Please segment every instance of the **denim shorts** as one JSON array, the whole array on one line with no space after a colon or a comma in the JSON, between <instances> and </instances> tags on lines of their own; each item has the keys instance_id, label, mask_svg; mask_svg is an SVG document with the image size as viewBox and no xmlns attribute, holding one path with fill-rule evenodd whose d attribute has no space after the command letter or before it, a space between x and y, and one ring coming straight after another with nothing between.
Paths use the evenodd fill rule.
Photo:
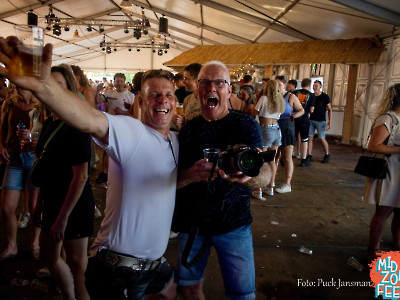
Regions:
<instances>
[{"instance_id":1,"label":"denim shorts","mask_svg":"<svg viewBox=\"0 0 400 300\"><path fill-rule=\"evenodd\" d=\"M309 120L310 122L309 136L314 136L315 129L317 130L318 134L318 138L325 138L326 121L319 121Z\"/></svg>"},{"instance_id":2,"label":"denim shorts","mask_svg":"<svg viewBox=\"0 0 400 300\"><path fill-rule=\"evenodd\" d=\"M281 132L278 123L275 123L271 124L265 124L261 125L263 147L269 148L272 146L280 146L281 144Z\"/></svg>"},{"instance_id":3,"label":"denim shorts","mask_svg":"<svg viewBox=\"0 0 400 300\"><path fill-rule=\"evenodd\" d=\"M9 158L9 162L7 162L6 168L3 180L2 189L9 190L24 190L25 184L27 182L29 190L35 190L36 188L31 181L31 172L34 161L34 152L24 152L22 153L10 153Z\"/></svg>"},{"instance_id":4,"label":"denim shorts","mask_svg":"<svg viewBox=\"0 0 400 300\"><path fill-rule=\"evenodd\" d=\"M246 225L225 234L213 236L211 238L211 245L213 245L217 253L225 288L225 295L231 299L235 299L246 300L255 299L255 274L252 235L250 225ZM176 281L180 286L189 286L198 284L203 281L206 267L210 251L210 246L205 252L196 265L189 268L184 267L181 263L181 257L187 241L189 234L185 233L179 233L179 254L178 267ZM190 261L198 252L203 243L204 236L198 235L195 240L187 260Z\"/></svg>"}]
</instances>

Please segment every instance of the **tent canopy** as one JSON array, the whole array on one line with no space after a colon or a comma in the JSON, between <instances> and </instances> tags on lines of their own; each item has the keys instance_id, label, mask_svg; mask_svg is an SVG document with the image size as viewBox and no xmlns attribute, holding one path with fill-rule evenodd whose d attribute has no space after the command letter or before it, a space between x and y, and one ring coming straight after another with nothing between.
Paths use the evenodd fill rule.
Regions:
<instances>
[{"instance_id":1,"label":"tent canopy","mask_svg":"<svg viewBox=\"0 0 400 300\"><path fill-rule=\"evenodd\" d=\"M343 45L341 50L351 44L356 50L360 42L366 44L369 50L375 47L364 38L381 38L397 35L400 31L400 10L397 0L380 1L376 0L239 0L129 0L129 7L120 7L121 0L92 0L88 1L74 0L3 0L0 9L0 17L2 21L0 36L7 36L14 33L13 25L27 24L27 11L32 10L39 16L39 26L47 27L46 18L49 14L49 5L52 5L52 14L61 20L69 20L69 31L65 31L61 22L61 35L53 34L54 21L50 26L50 30L46 31L46 42L54 44L54 64L64 63L77 64L86 70L113 71L127 70L132 71L163 67L163 63L174 61L174 58L189 50L200 52L198 46L206 46L207 52L215 46L215 51L223 51L225 45L235 45L241 60L248 61L251 53L242 46L254 47L257 59L279 63L286 56L289 61L297 58L295 54L285 50L285 42L306 42L293 47L306 55L313 55L307 49L308 45L321 40L341 40L356 39L357 42L335 41L335 45ZM134 22L144 17L149 21L148 34L142 33L140 40L133 37L133 28L129 28L126 34L124 22ZM159 34L159 23L162 16L168 19L168 33ZM347 51L347 54L336 54L337 61L350 61L355 52ZM337 49L324 47L326 52L318 53L319 57L330 57ZM111 53L106 54L100 45L103 39L112 46ZM154 47L161 43L166 43L170 46L160 54ZM376 52L367 54L361 48L360 55L369 60L375 56ZM265 46L270 50L272 46L280 49L266 52L262 50ZM104 32L100 32L99 22L104 22ZM91 32L87 30L88 24L93 24ZM279 43L267 45L257 46L266 43ZM200 54L205 57L210 54ZM232 52L225 54L231 56Z\"/></svg>"}]
</instances>

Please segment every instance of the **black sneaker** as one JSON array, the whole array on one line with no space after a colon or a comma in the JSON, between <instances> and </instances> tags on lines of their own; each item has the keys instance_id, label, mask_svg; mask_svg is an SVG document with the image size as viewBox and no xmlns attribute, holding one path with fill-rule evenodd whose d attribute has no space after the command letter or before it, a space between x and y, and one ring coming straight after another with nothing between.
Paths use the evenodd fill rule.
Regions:
<instances>
[{"instance_id":1,"label":"black sneaker","mask_svg":"<svg viewBox=\"0 0 400 300\"><path fill-rule=\"evenodd\" d=\"M106 173L102 172L101 172L96 180L96 184L98 184L107 183L108 179L108 175Z\"/></svg>"},{"instance_id":2,"label":"black sneaker","mask_svg":"<svg viewBox=\"0 0 400 300\"><path fill-rule=\"evenodd\" d=\"M306 159L308 162L312 162L313 161L312 156L313 155L307 155Z\"/></svg>"},{"instance_id":3,"label":"black sneaker","mask_svg":"<svg viewBox=\"0 0 400 300\"><path fill-rule=\"evenodd\" d=\"M323 163L328 163L330 159L330 155L329 154L325 154L325 155L322 161L320 162Z\"/></svg>"},{"instance_id":4,"label":"black sneaker","mask_svg":"<svg viewBox=\"0 0 400 300\"><path fill-rule=\"evenodd\" d=\"M306 160L308 159L302 159L301 162L300 167L310 167L311 165L312 164L308 161Z\"/></svg>"}]
</instances>

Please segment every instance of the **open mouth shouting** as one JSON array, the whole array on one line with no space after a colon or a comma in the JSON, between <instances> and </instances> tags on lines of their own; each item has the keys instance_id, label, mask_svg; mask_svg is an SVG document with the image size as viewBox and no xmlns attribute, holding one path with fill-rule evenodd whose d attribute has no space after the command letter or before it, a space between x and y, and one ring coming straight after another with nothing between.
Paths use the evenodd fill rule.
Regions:
<instances>
[{"instance_id":1,"label":"open mouth shouting","mask_svg":"<svg viewBox=\"0 0 400 300\"><path fill-rule=\"evenodd\" d=\"M218 99L215 97L209 97L207 101L207 106L211 108L212 108L216 107L218 103Z\"/></svg>"}]
</instances>

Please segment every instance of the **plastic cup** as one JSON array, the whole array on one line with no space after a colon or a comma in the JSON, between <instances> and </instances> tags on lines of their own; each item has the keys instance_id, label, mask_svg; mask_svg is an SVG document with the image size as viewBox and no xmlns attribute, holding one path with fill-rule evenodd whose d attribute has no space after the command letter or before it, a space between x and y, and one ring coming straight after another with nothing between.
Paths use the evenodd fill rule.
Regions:
<instances>
[{"instance_id":1,"label":"plastic cup","mask_svg":"<svg viewBox=\"0 0 400 300\"><path fill-rule=\"evenodd\" d=\"M183 111L183 104L177 103L176 108L176 113L181 116L183 116L184 112Z\"/></svg>"},{"instance_id":2,"label":"plastic cup","mask_svg":"<svg viewBox=\"0 0 400 300\"><path fill-rule=\"evenodd\" d=\"M36 141L39 137L39 133L35 131L31 132L29 134L29 140L31 143L33 139L34 141L36 138Z\"/></svg>"},{"instance_id":3,"label":"plastic cup","mask_svg":"<svg viewBox=\"0 0 400 300\"><path fill-rule=\"evenodd\" d=\"M18 46L18 50L19 57L18 62L19 66L19 70L22 75L29 76L41 77L42 73L41 71L42 67L42 56L43 52L44 40L43 28L37 26L25 25L19 25L15 26L16 34L20 42Z\"/></svg>"},{"instance_id":4,"label":"plastic cup","mask_svg":"<svg viewBox=\"0 0 400 300\"><path fill-rule=\"evenodd\" d=\"M208 159L209 162L214 162L215 159L217 159L220 153L220 149L214 148L205 148L207 149L203 149L204 157L204 158Z\"/></svg>"}]
</instances>

